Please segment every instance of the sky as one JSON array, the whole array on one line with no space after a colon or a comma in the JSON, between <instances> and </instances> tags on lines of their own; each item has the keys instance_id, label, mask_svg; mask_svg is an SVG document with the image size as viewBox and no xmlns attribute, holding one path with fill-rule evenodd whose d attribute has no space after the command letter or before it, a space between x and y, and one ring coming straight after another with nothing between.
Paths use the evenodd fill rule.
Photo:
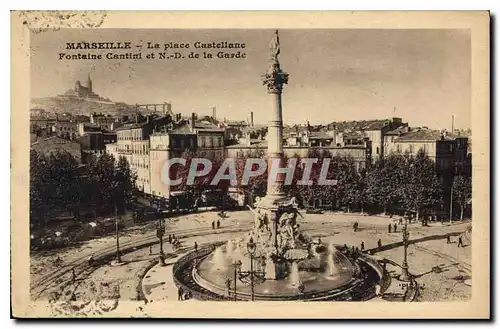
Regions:
<instances>
[{"instance_id":1,"label":"sky","mask_svg":"<svg viewBox=\"0 0 500 329\"><path fill-rule=\"evenodd\" d=\"M55 96L73 87L77 79L86 85L87 73L91 74L94 92L112 100L135 104L171 102L173 111L185 114L195 112L200 115L211 114L211 106L217 106L217 117L245 121L253 110L255 123L267 123L272 107L272 99L260 81L268 67L269 46L274 30L194 30L62 29L62 30L31 34L31 94L33 98ZM400 117L411 125L450 129L453 115L455 128L471 128L471 43L469 30L420 29L410 30L370 30L366 29L290 30L279 30L281 52L279 57L282 69L289 74L289 82L284 88L282 98L284 123L289 124L304 123L309 120L311 124L323 124L336 121L380 119ZM209 42L225 41L245 43L246 59L206 59L148 60L144 58L146 42L165 44L171 42L189 42L193 51L202 52L193 48L194 41ZM142 45L143 60L59 60L59 53L87 53L88 51L66 50L66 42L130 41L136 51L135 45ZM93 50L94 53L107 54L106 50Z\"/></svg>"}]
</instances>

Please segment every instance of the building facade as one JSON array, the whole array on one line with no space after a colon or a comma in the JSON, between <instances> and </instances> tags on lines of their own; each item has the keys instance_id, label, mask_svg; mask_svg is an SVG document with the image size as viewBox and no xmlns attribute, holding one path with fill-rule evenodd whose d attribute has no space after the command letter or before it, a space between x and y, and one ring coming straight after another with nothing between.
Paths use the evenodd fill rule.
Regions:
<instances>
[{"instance_id":1,"label":"building facade","mask_svg":"<svg viewBox=\"0 0 500 329\"><path fill-rule=\"evenodd\" d=\"M58 119L55 123L53 127L54 132L58 137L66 139L76 139L78 135L78 129L76 121L74 121L70 119L66 120L62 120Z\"/></svg>"}]
</instances>

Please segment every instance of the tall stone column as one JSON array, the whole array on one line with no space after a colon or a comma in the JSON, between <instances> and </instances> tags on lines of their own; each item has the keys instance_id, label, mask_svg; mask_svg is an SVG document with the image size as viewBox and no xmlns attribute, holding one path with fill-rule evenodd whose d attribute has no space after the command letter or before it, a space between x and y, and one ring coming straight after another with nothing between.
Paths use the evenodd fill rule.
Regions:
<instances>
[{"instance_id":1,"label":"tall stone column","mask_svg":"<svg viewBox=\"0 0 500 329\"><path fill-rule=\"evenodd\" d=\"M283 158L283 131L282 108L282 95L283 85L288 83L288 73L281 70L278 58L280 51L278 33L276 30L276 34L271 44L271 50L270 65L268 71L262 77L263 84L266 86L271 102L270 107L271 113L271 117L268 123L268 133L267 137L268 145L268 179L266 201L273 204L287 197L283 192L283 187L285 175L281 174L276 175L276 181L271 175L272 167L284 167Z\"/></svg>"},{"instance_id":2,"label":"tall stone column","mask_svg":"<svg viewBox=\"0 0 500 329\"><path fill-rule=\"evenodd\" d=\"M268 123L268 133L267 137L268 145L268 176L266 197L256 207L270 219L270 229L271 233L268 246L271 258L267 260L267 264L266 275L268 279L282 279L286 276L287 265L282 256L284 250L282 244L279 228L280 212L280 206L289 201L283 189L285 178L284 174L275 175L275 179L273 179L272 168L282 168L286 165L283 160L283 131L282 108L282 95L283 85L288 83L288 74L281 70L278 58L280 51L278 32L277 30L270 46L271 51L268 70L262 77L262 81L265 86L270 97L270 119Z\"/></svg>"}]
</instances>

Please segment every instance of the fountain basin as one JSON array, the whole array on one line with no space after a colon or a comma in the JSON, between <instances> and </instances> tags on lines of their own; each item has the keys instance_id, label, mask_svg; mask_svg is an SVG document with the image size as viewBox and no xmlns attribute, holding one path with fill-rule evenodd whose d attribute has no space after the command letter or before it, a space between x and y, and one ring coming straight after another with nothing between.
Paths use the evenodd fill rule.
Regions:
<instances>
[{"instance_id":1,"label":"fountain basin","mask_svg":"<svg viewBox=\"0 0 500 329\"><path fill-rule=\"evenodd\" d=\"M267 280L254 286L254 292L255 300L367 300L375 296L375 286L380 282L383 272L378 263L365 255L361 255L355 262L339 252L336 256L337 260L336 264L338 272L334 276L324 272L311 272L302 270L298 271L300 282L304 283L304 290L302 294L298 291L297 278L290 278L290 274L287 278L280 280ZM214 272L213 265L213 256L218 257L212 248L200 250L196 254L190 253L181 258L174 266L174 280L177 286L181 286L186 290L190 290L195 298L202 300L234 300L234 268L230 266L222 267ZM244 283L236 279L236 300L251 300L251 288L249 284ZM230 290L228 290L226 283L227 278L231 280Z\"/></svg>"}]
</instances>

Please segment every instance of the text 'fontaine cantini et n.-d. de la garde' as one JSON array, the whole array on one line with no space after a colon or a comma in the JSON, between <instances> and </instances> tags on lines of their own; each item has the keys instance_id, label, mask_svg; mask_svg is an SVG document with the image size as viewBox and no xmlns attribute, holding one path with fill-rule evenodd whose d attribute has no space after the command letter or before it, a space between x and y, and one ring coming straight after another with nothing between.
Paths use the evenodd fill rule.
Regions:
<instances>
[{"instance_id":1,"label":"text 'fontaine cantini et n.-d. de la garde'","mask_svg":"<svg viewBox=\"0 0 500 329\"><path fill-rule=\"evenodd\" d=\"M175 42L171 41L163 43L145 41L135 45L131 42L81 42L66 42L64 46L64 50L58 53L59 60L140 60L144 59L153 60L184 59L246 59L246 44L242 42L216 41Z\"/></svg>"}]
</instances>

